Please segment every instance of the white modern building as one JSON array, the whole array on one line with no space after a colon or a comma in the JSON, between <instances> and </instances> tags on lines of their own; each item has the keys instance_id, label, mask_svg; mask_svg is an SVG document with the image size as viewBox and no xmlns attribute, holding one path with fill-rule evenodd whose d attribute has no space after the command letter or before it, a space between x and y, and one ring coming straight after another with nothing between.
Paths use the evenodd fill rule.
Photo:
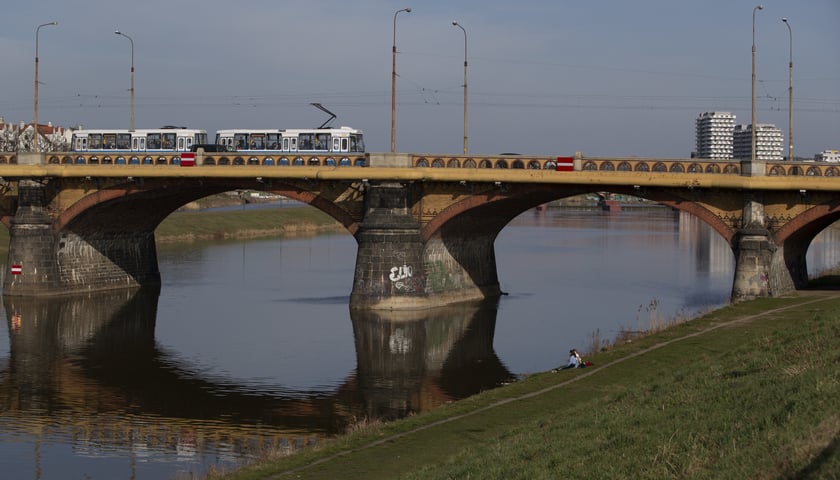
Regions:
<instances>
[{"instance_id":1,"label":"white modern building","mask_svg":"<svg viewBox=\"0 0 840 480\"><path fill-rule=\"evenodd\" d=\"M779 161L783 160L783 138L781 130L772 124L757 124L756 133L756 153L755 157L757 160L772 161ZM737 125L734 130L733 141L733 156L737 159L752 159L752 125Z\"/></svg>"},{"instance_id":2,"label":"white modern building","mask_svg":"<svg viewBox=\"0 0 840 480\"><path fill-rule=\"evenodd\" d=\"M815 155L815 161L827 162L840 163L840 150L833 149L831 150L825 150Z\"/></svg>"},{"instance_id":3,"label":"white modern building","mask_svg":"<svg viewBox=\"0 0 840 480\"><path fill-rule=\"evenodd\" d=\"M733 159L733 134L735 127L735 115L729 112L704 112L698 116L695 122L696 142L694 155L699 158L718 159Z\"/></svg>"}]
</instances>

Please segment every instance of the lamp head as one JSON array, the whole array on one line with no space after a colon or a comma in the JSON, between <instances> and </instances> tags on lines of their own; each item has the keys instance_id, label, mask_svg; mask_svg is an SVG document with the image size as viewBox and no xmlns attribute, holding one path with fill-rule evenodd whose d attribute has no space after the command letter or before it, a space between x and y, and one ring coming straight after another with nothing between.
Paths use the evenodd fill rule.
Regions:
<instances>
[{"instance_id":1,"label":"lamp head","mask_svg":"<svg viewBox=\"0 0 840 480\"><path fill-rule=\"evenodd\" d=\"M407 8L405 8L404 11L408 13L409 13L413 10L409 7Z\"/></svg>"},{"instance_id":2,"label":"lamp head","mask_svg":"<svg viewBox=\"0 0 840 480\"><path fill-rule=\"evenodd\" d=\"M457 21L452 21L452 25L454 26L458 26L459 25Z\"/></svg>"},{"instance_id":3,"label":"lamp head","mask_svg":"<svg viewBox=\"0 0 840 480\"><path fill-rule=\"evenodd\" d=\"M763 5L759 4L756 8L759 10L763 10L764 6L763 8Z\"/></svg>"},{"instance_id":4,"label":"lamp head","mask_svg":"<svg viewBox=\"0 0 840 480\"><path fill-rule=\"evenodd\" d=\"M118 35L121 35L121 32L118 30L117 29L114 33Z\"/></svg>"},{"instance_id":5,"label":"lamp head","mask_svg":"<svg viewBox=\"0 0 840 480\"><path fill-rule=\"evenodd\" d=\"M782 20L784 23L788 23L788 19L785 17L783 17Z\"/></svg>"}]
</instances>

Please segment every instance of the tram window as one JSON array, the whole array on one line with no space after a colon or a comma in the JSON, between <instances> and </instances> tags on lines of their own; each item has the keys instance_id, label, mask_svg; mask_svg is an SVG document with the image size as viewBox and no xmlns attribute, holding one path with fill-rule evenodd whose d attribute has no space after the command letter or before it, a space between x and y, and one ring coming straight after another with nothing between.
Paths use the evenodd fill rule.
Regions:
<instances>
[{"instance_id":1,"label":"tram window","mask_svg":"<svg viewBox=\"0 0 840 480\"><path fill-rule=\"evenodd\" d=\"M350 151L356 152L360 152L364 151L364 145L361 136L357 135L352 135L350 138Z\"/></svg>"},{"instance_id":2,"label":"tram window","mask_svg":"<svg viewBox=\"0 0 840 480\"><path fill-rule=\"evenodd\" d=\"M330 134L326 133L319 133L315 135L314 150L321 150L325 151L329 149L330 141Z\"/></svg>"},{"instance_id":3,"label":"tram window","mask_svg":"<svg viewBox=\"0 0 840 480\"><path fill-rule=\"evenodd\" d=\"M250 141L250 150L260 150L264 149L264 145L263 141L264 139L263 135L259 134L252 134Z\"/></svg>"},{"instance_id":4,"label":"tram window","mask_svg":"<svg viewBox=\"0 0 840 480\"><path fill-rule=\"evenodd\" d=\"M88 144L90 149L98 149L102 148L102 134L89 134L88 139Z\"/></svg>"},{"instance_id":5,"label":"tram window","mask_svg":"<svg viewBox=\"0 0 840 480\"><path fill-rule=\"evenodd\" d=\"M129 149L131 139L131 135L127 133L121 133L116 135L116 149L125 150Z\"/></svg>"},{"instance_id":6,"label":"tram window","mask_svg":"<svg viewBox=\"0 0 840 480\"><path fill-rule=\"evenodd\" d=\"M341 139L337 138L334 138L333 141L333 145L332 149L333 151L337 151L340 149L340 145Z\"/></svg>"},{"instance_id":7,"label":"tram window","mask_svg":"<svg viewBox=\"0 0 840 480\"><path fill-rule=\"evenodd\" d=\"M298 141L298 150L313 150L314 140L314 134L308 133L304 134L300 134Z\"/></svg>"},{"instance_id":8,"label":"tram window","mask_svg":"<svg viewBox=\"0 0 840 480\"><path fill-rule=\"evenodd\" d=\"M341 150L343 151L347 151L348 149L349 139L345 138L342 138L341 141Z\"/></svg>"},{"instance_id":9,"label":"tram window","mask_svg":"<svg viewBox=\"0 0 840 480\"><path fill-rule=\"evenodd\" d=\"M162 149L174 149L176 140L176 133L166 133L162 135Z\"/></svg>"},{"instance_id":10,"label":"tram window","mask_svg":"<svg viewBox=\"0 0 840 480\"><path fill-rule=\"evenodd\" d=\"M289 151L289 143L290 139L288 138L284 138L283 141L283 148L281 148L285 151Z\"/></svg>"},{"instance_id":11,"label":"tram window","mask_svg":"<svg viewBox=\"0 0 840 480\"><path fill-rule=\"evenodd\" d=\"M237 150L246 150L249 144L248 141L248 134L234 134L234 140Z\"/></svg>"},{"instance_id":12,"label":"tram window","mask_svg":"<svg viewBox=\"0 0 840 480\"><path fill-rule=\"evenodd\" d=\"M266 148L273 150L279 149L279 145L280 135L276 133L271 133L266 135Z\"/></svg>"},{"instance_id":13,"label":"tram window","mask_svg":"<svg viewBox=\"0 0 840 480\"><path fill-rule=\"evenodd\" d=\"M161 149L161 134L157 133L148 133L147 138L146 145L148 149Z\"/></svg>"},{"instance_id":14,"label":"tram window","mask_svg":"<svg viewBox=\"0 0 840 480\"><path fill-rule=\"evenodd\" d=\"M178 138L178 150L184 150L184 140L186 140L182 137L180 138Z\"/></svg>"},{"instance_id":15,"label":"tram window","mask_svg":"<svg viewBox=\"0 0 840 480\"><path fill-rule=\"evenodd\" d=\"M116 149L116 134L104 134L103 137L102 147L105 149Z\"/></svg>"}]
</instances>

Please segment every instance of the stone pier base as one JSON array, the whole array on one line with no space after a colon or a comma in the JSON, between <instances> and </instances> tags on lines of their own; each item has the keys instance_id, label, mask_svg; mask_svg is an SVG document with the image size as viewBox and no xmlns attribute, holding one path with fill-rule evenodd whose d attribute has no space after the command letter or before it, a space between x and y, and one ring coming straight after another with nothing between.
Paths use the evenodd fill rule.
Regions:
<instances>
[{"instance_id":1,"label":"stone pier base","mask_svg":"<svg viewBox=\"0 0 840 480\"><path fill-rule=\"evenodd\" d=\"M784 251L773 243L770 232L763 228L749 228L740 230L735 238L733 246L736 260L731 298L732 302L763 297L772 297L786 294L795 290L794 282L784 260Z\"/></svg>"},{"instance_id":2,"label":"stone pier base","mask_svg":"<svg viewBox=\"0 0 840 480\"><path fill-rule=\"evenodd\" d=\"M61 232L54 232L52 220L44 210L44 197L43 186L26 185L21 182L18 208L10 229L10 241L8 263L10 270L4 277L4 296L43 296L117 289L159 284L160 280L153 232L92 232L76 233L70 227Z\"/></svg>"},{"instance_id":3,"label":"stone pier base","mask_svg":"<svg viewBox=\"0 0 840 480\"><path fill-rule=\"evenodd\" d=\"M355 275L350 304L353 309L376 309L401 310L422 309L499 296L500 292L497 276L493 245L495 233L483 233L470 230L445 229L430 239L423 239L419 224L412 216L408 207L412 188L395 182L368 186L365 218L356 235L358 246Z\"/></svg>"}]
</instances>

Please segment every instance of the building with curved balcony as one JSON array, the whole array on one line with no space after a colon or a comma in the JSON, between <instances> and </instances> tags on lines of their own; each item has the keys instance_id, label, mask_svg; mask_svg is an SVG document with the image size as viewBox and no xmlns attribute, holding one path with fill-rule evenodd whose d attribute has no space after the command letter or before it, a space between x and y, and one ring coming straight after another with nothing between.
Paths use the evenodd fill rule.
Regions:
<instances>
[{"instance_id":1,"label":"building with curved balcony","mask_svg":"<svg viewBox=\"0 0 840 480\"><path fill-rule=\"evenodd\" d=\"M735 115L729 112L704 112L698 116L695 122L696 138L695 152L694 156L698 158L719 159L733 159L733 133L735 126Z\"/></svg>"},{"instance_id":2,"label":"building with curved balcony","mask_svg":"<svg viewBox=\"0 0 840 480\"><path fill-rule=\"evenodd\" d=\"M783 161L783 138L781 130L772 124L756 124L756 160L771 161ZM734 158L741 159L751 159L752 155L752 125L736 125L733 136L734 148Z\"/></svg>"}]
</instances>

